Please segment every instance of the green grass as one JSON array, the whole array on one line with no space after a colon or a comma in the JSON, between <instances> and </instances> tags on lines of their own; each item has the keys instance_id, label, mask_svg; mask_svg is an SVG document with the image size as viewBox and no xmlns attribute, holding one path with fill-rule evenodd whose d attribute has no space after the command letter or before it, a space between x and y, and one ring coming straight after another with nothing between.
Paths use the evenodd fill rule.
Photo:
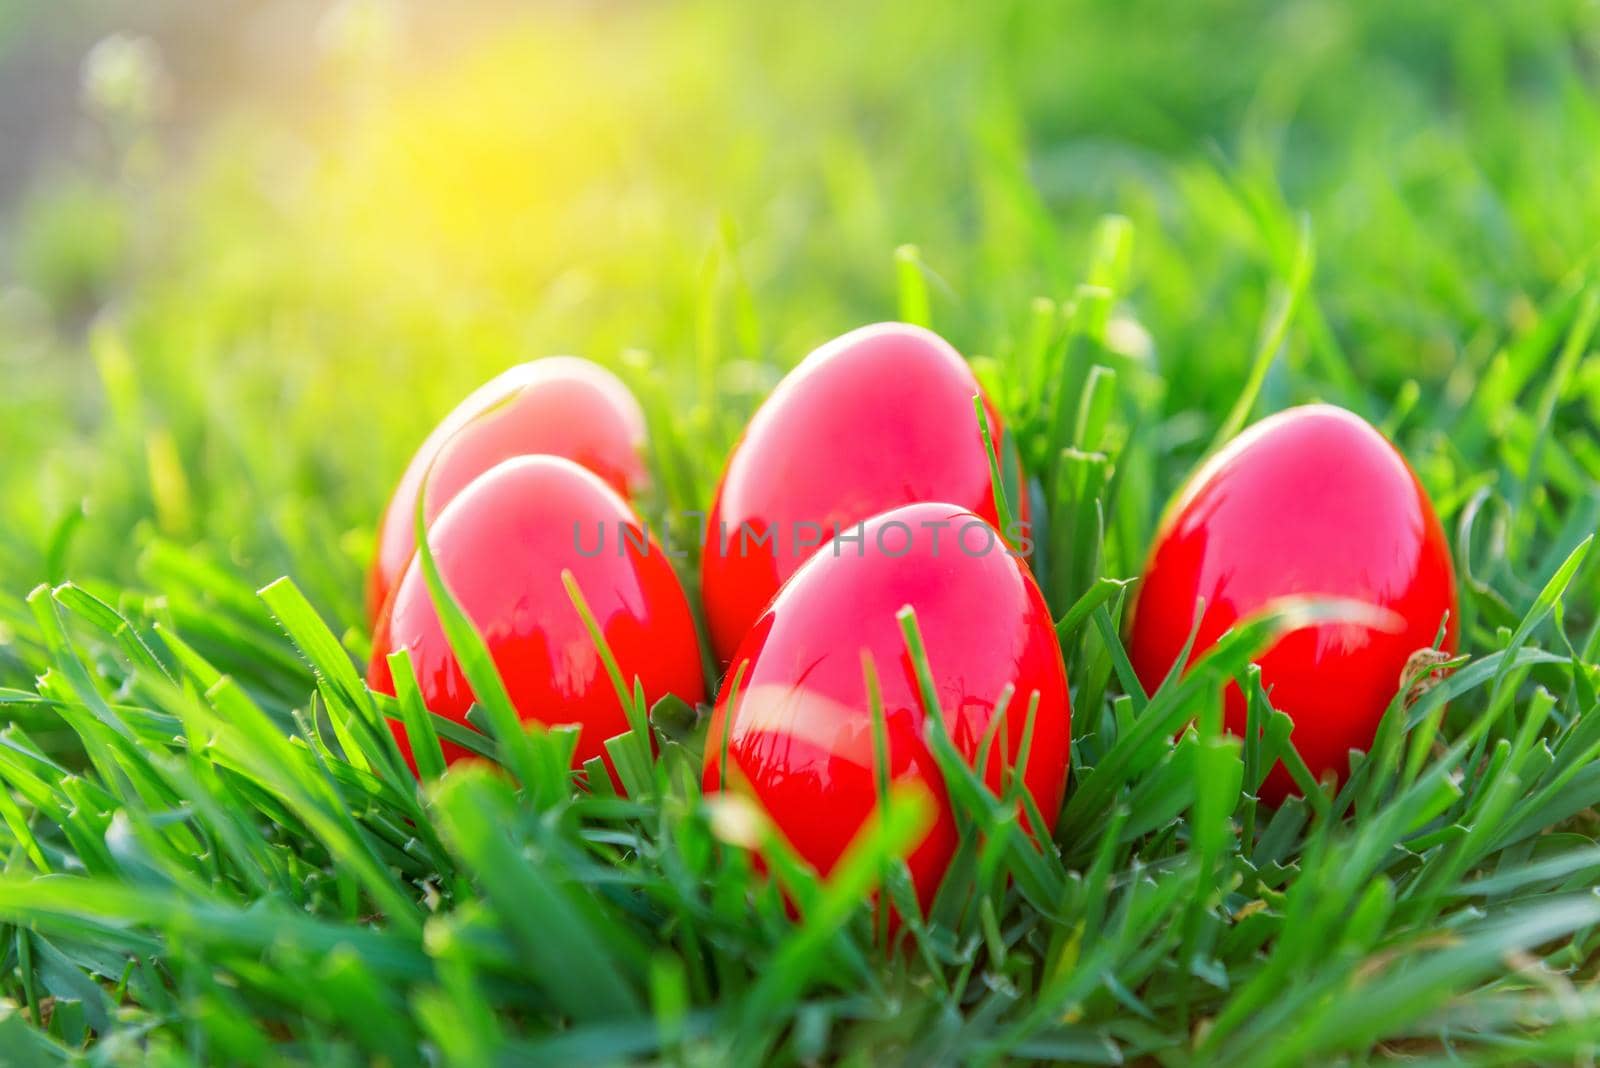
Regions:
<instances>
[{"instance_id":1,"label":"green grass","mask_svg":"<svg viewBox=\"0 0 1600 1068\"><path fill-rule=\"evenodd\" d=\"M219 115L184 155L137 127L109 129L94 156L46 175L7 225L10 279L0 302L0 954L0 1061L130 1063L999 1063L1018 1060L1254 1065L1385 1059L1585 1063L1599 1038L1600 560L1589 539L1600 523L1600 10L1590 3L1134 3L654 6L546 14L447 58L329 62L309 115L263 101ZM627 796L570 789L568 731L514 731L507 706L487 700L475 744L515 773L455 772L421 789L403 772L382 716L424 722L414 691L379 699L363 687L362 577L380 507L412 447L466 389L518 358L572 350L613 365L638 391L652 418L655 518L704 506L741 423L782 371L831 334L893 316L929 323L976 360L1050 519L1040 575L1059 624L1074 700L1074 773L1053 850L1034 850L1009 806L937 744L966 835L933 913L888 954L864 898L879 878L910 915L911 883L892 856L918 833L922 799L897 793L830 881L816 881L751 810L700 798L701 721L679 703L650 710L660 755L621 739ZM1206 450L1260 414L1314 398L1349 405L1391 433L1414 464L1452 534L1461 578L1463 655L1449 679L1391 715L1346 787L1268 809L1252 793L1289 739L1247 662L1277 629L1340 605L1300 605L1238 629L1187 676L1142 693L1118 637L1159 510ZM1245 743L1219 734L1219 682L1243 682L1262 735ZM769 877L736 842L768 847Z\"/></svg>"}]
</instances>

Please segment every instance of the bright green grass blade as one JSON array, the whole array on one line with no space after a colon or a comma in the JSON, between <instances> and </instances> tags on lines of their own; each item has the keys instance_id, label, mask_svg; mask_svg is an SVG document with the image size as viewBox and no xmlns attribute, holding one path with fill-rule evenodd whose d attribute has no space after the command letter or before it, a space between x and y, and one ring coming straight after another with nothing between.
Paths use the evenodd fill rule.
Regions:
<instances>
[{"instance_id":1,"label":"bright green grass blade","mask_svg":"<svg viewBox=\"0 0 1600 1068\"><path fill-rule=\"evenodd\" d=\"M1289 329L1309 287L1313 271L1314 258L1312 229L1309 217L1302 217L1291 269L1285 287L1264 323L1248 375L1236 401L1213 438L1210 451L1214 451L1238 434L1248 422L1268 372L1287 336Z\"/></svg>"},{"instance_id":2,"label":"bright green grass blade","mask_svg":"<svg viewBox=\"0 0 1600 1068\"><path fill-rule=\"evenodd\" d=\"M533 863L520 855L503 831L514 810L509 789L476 768L447 778L436 797L447 836L507 924L509 933L545 976L560 978L544 987L544 993L575 1019L588 1020L639 1015L644 1010L637 991L615 956L604 928L606 916L571 877L549 862Z\"/></svg>"},{"instance_id":3,"label":"bright green grass blade","mask_svg":"<svg viewBox=\"0 0 1600 1068\"><path fill-rule=\"evenodd\" d=\"M418 562L443 631L495 739L507 766L542 805L553 803L567 793L565 770L541 763L529 735L544 733L537 723L524 723L513 705L485 641L455 599L440 572L428 541L423 508L424 492L419 492L414 527Z\"/></svg>"},{"instance_id":4,"label":"bright green grass blade","mask_svg":"<svg viewBox=\"0 0 1600 1068\"><path fill-rule=\"evenodd\" d=\"M409 652L404 649L393 651L387 658L411 753L419 775L424 782L435 780L445 772L445 762L438 735L434 725L434 718L424 705Z\"/></svg>"}]
</instances>

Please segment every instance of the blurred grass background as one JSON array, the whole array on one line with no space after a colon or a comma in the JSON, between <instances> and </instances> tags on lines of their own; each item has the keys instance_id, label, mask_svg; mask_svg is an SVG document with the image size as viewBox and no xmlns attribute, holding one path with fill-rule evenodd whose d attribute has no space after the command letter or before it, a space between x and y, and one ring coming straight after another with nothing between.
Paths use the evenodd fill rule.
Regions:
<instances>
[{"instance_id":1,"label":"blurred grass background","mask_svg":"<svg viewBox=\"0 0 1600 1068\"><path fill-rule=\"evenodd\" d=\"M1595 911L1600 566L1583 541L1600 526L1600 282L1600 2L1159 2L597 3L0 0L0 772L0 1058L88 1053L100 1063L545 1059L558 1064L641 1056L887 1064L1018 1057L1278 1065L1411 1054L1507 1063L1590 1059L1600 1027ZM770 385L817 343L865 322L924 312L986 378L1035 472L1055 467L1046 586L1058 616L1098 577L1134 577L1158 511L1212 440L1246 417L1319 397L1354 407L1401 443L1456 540L1464 666L1358 769L1359 800L1289 802L1258 824L1246 772L1264 767L1258 746L1176 729L1206 707L1215 679L1168 683L1140 715L1113 673L1118 607L1064 628L1074 703L1074 785L1050 872L1008 858L974 907L918 933L919 953L868 965L865 915L828 941L752 883L744 854L718 845L693 778L668 779L689 748L664 746L648 804L570 795L557 774L514 796L505 780L469 771L415 794L383 776L381 715L360 684L362 578L378 513L415 444L467 390L513 361L571 351L617 368L646 402L656 454L652 517L706 505L731 440ZM836 899L860 903L872 863Z\"/></svg>"},{"instance_id":2,"label":"blurred grass background","mask_svg":"<svg viewBox=\"0 0 1600 1068\"><path fill-rule=\"evenodd\" d=\"M1278 290L1314 248L1312 293L1267 382L1265 408L1320 395L1378 417L1419 395L1429 416L1403 428L1404 442L1436 497L1451 498L1490 467L1496 441L1452 442L1450 413L1465 411L1503 347L1538 328L1539 310L1590 261L1600 224L1600 4L1549 0L1498 6L1419 2L818 3L797 7L694 2L467 6L470 18L412 3L43 8L0 3L0 72L126 24L151 35L116 38L31 86L54 138L17 139L4 224L6 285L0 297L1 588L13 596L46 579L135 581L141 545L160 534L258 582L291 572L336 619L354 624L373 521L410 449L457 397L510 361L570 351L619 367L689 446L660 506L702 504L741 420L780 372L828 335L897 313L895 248L914 242L933 287L932 323L970 355L1002 355L1025 341L1040 297L1068 300L1085 274L1096 219L1113 212L1132 220L1131 284L1111 335L1132 361L1154 362L1159 454L1145 526L1234 399ZM1568 483L1599 475L1600 367L1579 366L1560 462ZM1509 409L1487 428L1523 452L1533 428Z\"/></svg>"}]
</instances>

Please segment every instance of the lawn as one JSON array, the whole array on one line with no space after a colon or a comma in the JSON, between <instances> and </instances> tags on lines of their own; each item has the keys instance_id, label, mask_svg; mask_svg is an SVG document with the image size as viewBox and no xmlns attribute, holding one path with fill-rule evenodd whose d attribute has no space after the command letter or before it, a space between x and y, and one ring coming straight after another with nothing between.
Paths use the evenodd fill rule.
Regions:
<instances>
[{"instance_id":1,"label":"lawn","mask_svg":"<svg viewBox=\"0 0 1600 1068\"><path fill-rule=\"evenodd\" d=\"M306 40L313 80L228 99L176 132L143 52L110 57L86 88L81 137L6 210L0 257L0 1063L901 1064L1031 1062L1275 1065L1382 1060L1590 1063L1599 1037L1600 555L1590 551L1600 500L1600 8L1591 2L1072 2L728 4L686 1L541 6L427 48L429 18L410 6L345 4ZM365 688L364 575L387 494L422 436L471 388L519 359L580 353L621 374L647 409L654 480L640 511L688 545L744 421L788 368L829 337L889 318L928 324L970 358L1032 470L1049 522L1040 575L1061 636L1073 701L1073 773L1052 849L1031 850L1004 805L958 790L965 841L934 910L885 951L868 891L909 902L903 851L916 806L895 804L827 881L779 858L760 870L698 784L705 717L659 707L654 769L620 796L572 789L553 733L490 743L517 776L466 766L420 788L400 766L382 719L401 710ZM1460 583L1462 662L1415 704L1398 703L1346 786L1269 807L1252 793L1272 754L1219 732L1215 696L1270 639L1273 620L1235 631L1203 669L1144 694L1122 648L1131 593L1164 505L1217 441L1246 421L1312 399L1348 406L1388 433L1412 463L1449 533Z\"/></svg>"}]
</instances>

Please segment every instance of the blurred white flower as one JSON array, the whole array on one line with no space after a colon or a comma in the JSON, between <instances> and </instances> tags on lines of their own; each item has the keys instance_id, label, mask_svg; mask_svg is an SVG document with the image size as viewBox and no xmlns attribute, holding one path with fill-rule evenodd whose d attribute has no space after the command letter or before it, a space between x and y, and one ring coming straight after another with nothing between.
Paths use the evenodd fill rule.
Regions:
<instances>
[{"instance_id":1,"label":"blurred white flower","mask_svg":"<svg viewBox=\"0 0 1600 1068\"><path fill-rule=\"evenodd\" d=\"M83 62L81 76L81 97L84 106L92 115L109 122L136 125L148 123L162 114L171 102L172 84L157 46L151 38L117 33L103 39L93 46Z\"/></svg>"},{"instance_id":2,"label":"blurred white flower","mask_svg":"<svg viewBox=\"0 0 1600 1068\"><path fill-rule=\"evenodd\" d=\"M337 67L357 69L383 65L393 60L399 50L401 35L400 13L393 0L341 0L326 13L317 27L316 39L323 56Z\"/></svg>"},{"instance_id":3,"label":"blurred white flower","mask_svg":"<svg viewBox=\"0 0 1600 1068\"><path fill-rule=\"evenodd\" d=\"M710 815L711 829L717 838L729 844L752 850L759 847L767 831L768 821L765 811L752 800L742 795L726 792L708 795L705 800Z\"/></svg>"},{"instance_id":4,"label":"blurred white flower","mask_svg":"<svg viewBox=\"0 0 1600 1068\"><path fill-rule=\"evenodd\" d=\"M1120 313L1113 316L1106 325L1105 344L1112 351L1129 358L1153 370L1156 366L1156 352L1153 338L1145 327L1134 317Z\"/></svg>"}]
</instances>

